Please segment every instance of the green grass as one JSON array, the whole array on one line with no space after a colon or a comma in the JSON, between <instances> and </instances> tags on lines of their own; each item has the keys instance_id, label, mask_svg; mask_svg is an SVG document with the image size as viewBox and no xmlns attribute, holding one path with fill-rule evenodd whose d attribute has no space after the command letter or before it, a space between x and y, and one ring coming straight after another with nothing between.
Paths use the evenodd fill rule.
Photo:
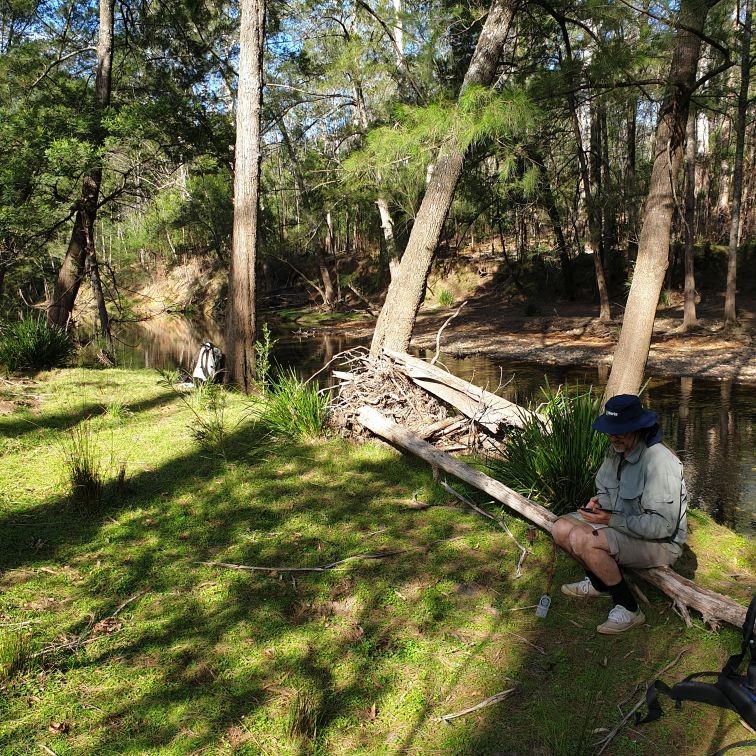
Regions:
<instances>
[{"instance_id":1,"label":"green grass","mask_svg":"<svg viewBox=\"0 0 756 756\"><path fill-rule=\"evenodd\" d=\"M24 634L30 648L47 650L33 665L17 664L0 686L0 754L42 753L39 743L58 754L176 754L585 753L596 728L612 728L640 695L635 686L651 679L686 646L691 650L663 678L670 683L693 671L718 668L737 646L738 634L730 628L717 635L684 626L661 595L647 587L649 626L620 638L598 637L593 628L606 617L604 604L575 604L558 594L558 584L579 574L563 555L553 562L550 538L539 533L519 579L513 579L518 552L504 534L487 521L455 507L407 508L415 493L420 501L448 502L424 464L375 443L352 447L338 440L266 443L247 417L248 399L230 392L226 398L228 433L225 458L208 452L188 432L193 412L150 371L80 370L56 371L18 385L16 410L0 419L0 636ZM665 753L705 754L747 735L732 713L690 704L639 731L624 729L608 754ZM691 520L698 560L696 580L744 599L754 572L753 547L701 516ZM125 488L112 485L118 472L105 464L101 506L85 511L71 502L60 442L63 434L89 420L93 443L116 459L128 459L129 479ZM351 561L331 571L304 573L237 571L203 564L217 562L274 567L323 565L355 554L407 548L393 558ZM504 702L445 724L435 720L516 685L517 692ZM550 584L553 604L546 620L538 620L530 608ZM115 396L125 405L115 424L101 412ZM524 540L526 524L504 515L518 540Z\"/></svg>"}]
</instances>

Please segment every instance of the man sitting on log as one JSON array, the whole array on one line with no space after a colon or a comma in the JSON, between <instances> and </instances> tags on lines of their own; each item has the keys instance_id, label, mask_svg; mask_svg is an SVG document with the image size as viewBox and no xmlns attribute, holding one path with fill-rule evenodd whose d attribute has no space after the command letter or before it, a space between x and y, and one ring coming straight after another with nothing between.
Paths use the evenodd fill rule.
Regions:
<instances>
[{"instance_id":1,"label":"man sitting on log","mask_svg":"<svg viewBox=\"0 0 756 756\"><path fill-rule=\"evenodd\" d=\"M554 523L552 535L556 543L585 567L586 576L582 581L563 585L562 592L577 599L610 596L614 604L606 621L597 627L599 633L616 635L645 622L645 618L620 571L620 567L643 568L672 565L680 555L687 536L686 512L687 494L681 461L661 441L662 433L655 414L643 408L636 395L616 395L606 403L604 413L595 420L592 428L609 436L610 448L596 476L597 493L581 510L561 517Z\"/></svg>"}]
</instances>

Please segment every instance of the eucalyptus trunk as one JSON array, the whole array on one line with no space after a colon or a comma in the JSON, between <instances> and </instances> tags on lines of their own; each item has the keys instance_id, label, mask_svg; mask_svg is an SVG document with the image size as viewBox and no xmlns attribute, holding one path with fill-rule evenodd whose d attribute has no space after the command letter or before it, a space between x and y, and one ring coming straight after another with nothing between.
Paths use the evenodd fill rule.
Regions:
<instances>
[{"instance_id":1,"label":"eucalyptus trunk","mask_svg":"<svg viewBox=\"0 0 756 756\"><path fill-rule=\"evenodd\" d=\"M741 78L739 91L736 130L736 145L732 183L732 204L728 251L728 266L724 316L725 326L731 326L737 321L736 300L737 256L742 205L744 152L751 61L750 54L752 23L752 0L745 0L743 11L744 15L741 44L741 63L740 70Z\"/></svg>"},{"instance_id":2,"label":"eucalyptus trunk","mask_svg":"<svg viewBox=\"0 0 756 756\"><path fill-rule=\"evenodd\" d=\"M701 36L709 9L716 3L709 0L682 0L666 92L660 109L654 143L652 172L645 206L637 260L619 339L605 393L605 398L624 393L637 393L641 385L650 346L657 306L668 262L672 220L675 207L676 185L681 162L691 95L694 89L702 41Z\"/></svg>"},{"instance_id":3,"label":"eucalyptus trunk","mask_svg":"<svg viewBox=\"0 0 756 756\"><path fill-rule=\"evenodd\" d=\"M47 319L50 324L68 328L71 322L75 302L85 271L87 256L94 252L94 235L102 175L102 164L96 164L83 179L81 193L77 202L73 228L65 256L57 277L52 298L47 307ZM95 79L95 97L96 123L93 129L92 144L99 149L104 141L104 131L101 119L110 102L113 46L114 0L100 0L96 74Z\"/></svg>"},{"instance_id":4,"label":"eucalyptus trunk","mask_svg":"<svg viewBox=\"0 0 756 756\"><path fill-rule=\"evenodd\" d=\"M254 343L256 334L255 267L258 239L258 215L261 156L261 122L263 75L263 49L265 14L265 0L242 0L240 7L241 18L238 93L237 92L233 236L226 322L226 381L236 385L247 394L255 385Z\"/></svg>"},{"instance_id":5,"label":"eucalyptus trunk","mask_svg":"<svg viewBox=\"0 0 756 756\"><path fill-rule=\"evenodd\" d=\"M455 189L463 167L465 150L451 137L440 150L396 276L391 281L386 298L377 321L371 345L371 353L375 354L384 348L405 352L409 346L417 313L421 304L430 268L454 195ZM493 0L462 85L461 92L473 85L489 86L493 83L499 58L514 14L515 0Z\"/></svg>"},{"instance_id":6,"label":"eucalyptus trunk","mask_svg":"<svg viewBox=\"0 0 756 756\"><path fill-rule=\"evenodd\" d=\"M685 200L684 233L685 248L684 255L685 267L683 332L697 325L697 320L695 300L695 284L694 263L696 184L697 115L694 108L691 108L688 118L685 154Z\"/></svg>"}]
</instances>

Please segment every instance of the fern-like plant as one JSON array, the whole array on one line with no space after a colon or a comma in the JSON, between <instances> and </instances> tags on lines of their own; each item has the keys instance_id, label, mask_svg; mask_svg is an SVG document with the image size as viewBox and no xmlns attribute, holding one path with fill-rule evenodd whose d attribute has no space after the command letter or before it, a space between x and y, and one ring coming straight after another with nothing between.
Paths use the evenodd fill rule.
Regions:
<instances>
[{"instance_id":1,"label":"fern-like plant","mask_svg":"<svg viewBox=\"0 0 756 756\"><path fill-rule=\"evenodd\" d=\"M594 394L592 387L559 388L554 391L548 384L543 391L546 401L539 409L539 413L527 421L523 428L514 430L509 437L502 457L490 461L491 474L512 489L540 503L557 514L573 511L587 502L594 492L594 476L603 459L607 446L606 436L593 430L590 425L600 412L601 394Z\"/></svg>"},{"instance_id":2,"label":"fern-like plant","mask_svg":"<svg viewBox=\"0 0 756 756\"><path fill-rule=\"evenodd\" d=\"M70 360L76 349L72 337L64 329L50 324L42 317L29 316L17 322L6 325L0 333L0 362L11 372L27 370L34 371L63 366Z\"/></svg>"}]
</instances>

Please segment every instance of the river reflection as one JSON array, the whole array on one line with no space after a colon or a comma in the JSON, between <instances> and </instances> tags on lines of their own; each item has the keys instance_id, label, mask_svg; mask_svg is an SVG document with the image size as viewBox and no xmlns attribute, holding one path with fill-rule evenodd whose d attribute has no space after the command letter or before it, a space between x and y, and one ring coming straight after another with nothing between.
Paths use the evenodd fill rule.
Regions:
<instances>
[{"instance_id":1,"label":"river reflection","mask_svg":"<svg viewBox=\"0 0 756 756\"><path fill-rule=\"evenodd\" d=\"M644 402L658 414L668 445L676 450L684 463L686 478L692 501L723 523L742 533L756 534L756 453L754 441L754 416L756 412L756 394L752 387L733 384L729 381L707 381L684 378L651 378L645 392ZM498 363L484 356L458 358L441 354L441 361L452 373L525 406L542 401L541 389L547 379L552 386L580 383L603 387L608 377L608 367L593 368L509 363ZM130 326L117 349L118 365L131 368L149 367L160 369L181 366L190 371L200 343L208 339L222 346L222 333L216 324L194 323L182 317L171 317ZM302 376L309 376L344 350L366 344L343 337L303 331L275 333L274 360L283 368L291 367Z\"/></svg>"}]
</instances>

